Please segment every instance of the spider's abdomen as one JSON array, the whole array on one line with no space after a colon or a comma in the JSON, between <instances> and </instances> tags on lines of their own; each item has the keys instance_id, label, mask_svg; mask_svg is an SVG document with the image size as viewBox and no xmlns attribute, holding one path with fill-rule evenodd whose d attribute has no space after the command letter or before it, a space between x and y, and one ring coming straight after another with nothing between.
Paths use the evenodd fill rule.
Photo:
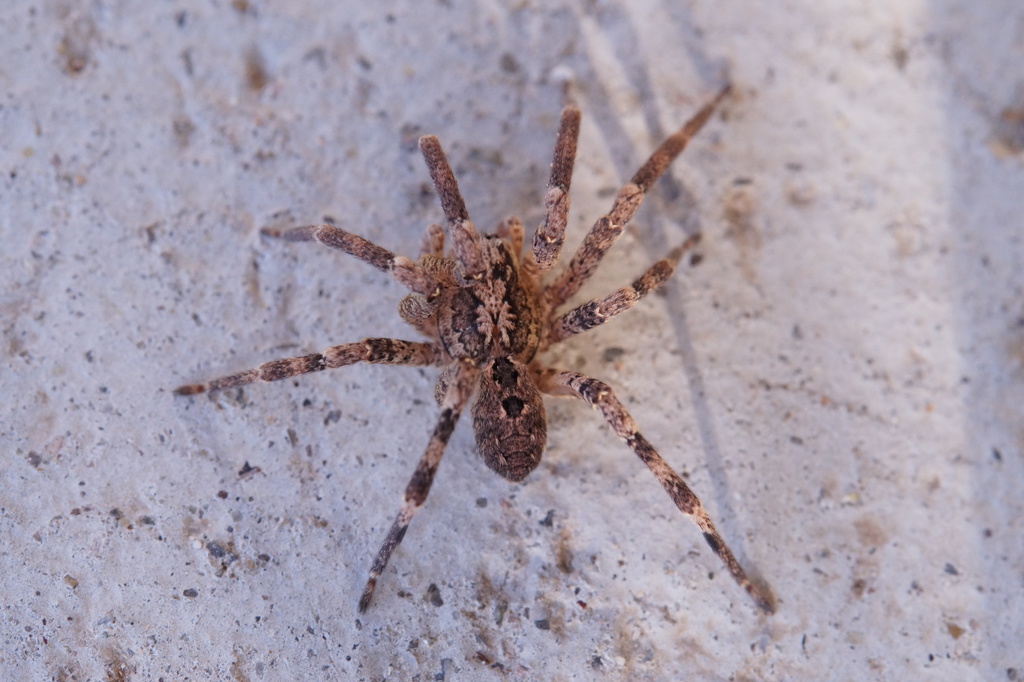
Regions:
<instances>
[{"instance_id":1,"label":"spider's abdomen","mask_svg":"<svg viewBox=\"0 0 1024 682\"><path fill-rule=\"evenodd\" d=\"M542 397L529 375L526 366L511 358L496 358L485 366L480 374L476 400L472 409L473 425L478 449L488 467L509 481L517 482L522 480L539 465L546 443L546 419Z\"/></svg>"}]
</instances>

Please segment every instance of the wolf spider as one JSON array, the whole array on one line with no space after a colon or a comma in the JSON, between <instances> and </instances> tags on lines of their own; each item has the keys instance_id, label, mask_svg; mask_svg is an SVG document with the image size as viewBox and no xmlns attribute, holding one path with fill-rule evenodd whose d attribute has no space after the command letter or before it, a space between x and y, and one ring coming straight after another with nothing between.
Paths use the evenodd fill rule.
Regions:
<instances>
[{"instance_id":1,"label":"wolf spider","mask_svg":"<svg viewBox=\"0 0 1024 682\"><path fill-rule=\"evenodd\" d=\"M423 136L418 142L446 217L450 251L445 255L446 232L436 223L427 228L418 262L398 255L334 225L313 225L287 230L264 228L261 234L297 242L316 241L349 254L393 276L412 292L399 303L399 315L429 341L374 338L333 346L319 353L267 362L253 369L204 383L180 386L175 393L186 395L272 381L361 362L383 364L443 367L433 394L442 410L425 451L405 491L402 505L376 556L358 606L362 613L370 603L379 577L427 496L445 447L463 410L475 394L471 410L477 447L486 465L508 481L519 482L538 466L546 443L546 422L542 394L579 397L595 408L656 477L681 512L691 518L736 581L766 613L774 610L771 593L750 581L695 494L640 433L634 421L606 383L579 373L548 368L536 357L552 345L597 326L631 307L668 278L699 236L693 235L626 287L562 313L556 312L590 277L640 205L647 191L702 127L728 93L727 86L679 130L664 141L625 186L619 190L609 213L597 220L565 270L545 286L541 276L553 267L563 246L581 112L570 105L562 111L545 201L545 216L535 233L531 249L523 254L524 227L516 217L507 218L492 235L480 235L470 219L452 171L436 136Z\"/></svg>"}]
</instances>

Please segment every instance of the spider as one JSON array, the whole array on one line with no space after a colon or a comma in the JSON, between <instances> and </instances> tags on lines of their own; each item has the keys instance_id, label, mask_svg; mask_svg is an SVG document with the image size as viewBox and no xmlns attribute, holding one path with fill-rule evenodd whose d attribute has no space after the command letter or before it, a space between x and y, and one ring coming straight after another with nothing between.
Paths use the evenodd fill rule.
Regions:
<instances>
[{"instance_id":1,"label":"spider","mask_svg":"<svg viewBox=\"0 0 1024 682\"><path fill-rule=\"evenodd\" d=\"M545 200L545 216L524 254L524 225L513 216L500 223L495 234L481 235L471 222L452 170L436 136L423 136L418 142L447 220L447 233L439 224L428 225L417 262L394 253L334 225L312 225L286 230L264 228L261 234L295 242L315 241L347 253L389 274L411 291L399 304L400 317L429 340L420 342L377 337L333 346L319 353L272 361L233 375L176 388L176 395L188 395L277 380L358 363L443 367L433 394L441 410L425 451L405 489L402 505L370 568L358 608L363 613L371 602L376 584L430 490L444 450L462 412L470 403L476 446L486 465L509 482L520 482L539 465L546 443L546 420L542 394L577 397L599 410L608 424L652 472L680 511L693 521L736 581L767 614L775 609L771 593L751 581L715 527L700 500L639 431L632 417L605 383L580 373L549 368L537 357L554 344L595 327L630 308L670 276L683 255L697 243L699 235L691 236L628 286L562 313L557 312L591 276L639 207L647 191L708 120L730 89L726 87L662 144L618 193L609 212L597 220L565 269L545 285L541 277L555 265L563 245L570 200L569 194L580 124L580 110L570 105L562 111Z\"/></svg>"}]
</instances>

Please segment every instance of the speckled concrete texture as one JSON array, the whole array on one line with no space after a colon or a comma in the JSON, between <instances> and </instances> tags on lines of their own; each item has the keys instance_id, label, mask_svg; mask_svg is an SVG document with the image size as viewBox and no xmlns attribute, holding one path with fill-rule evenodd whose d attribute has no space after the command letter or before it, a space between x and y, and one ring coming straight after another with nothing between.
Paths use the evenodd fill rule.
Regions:
<instances>
[{"instance_id":1,"label":"speckled concrete texture","mask_svg":"<svg viewBox=\"0 0 1024 682\"><path fill-rule=\"evenodd\" d=\"M1010 680L1024 678L1024 417L1024 9L1017 0L771 3L647 0L494 3L175 0L163 3L12 0L0 6L0 569L0 678L7 680L596 680ZM399 253L415 254L424 225L441 217L414 141L429 131L444 143L476 223L486 230L512 212L536 226L565 84L584 112L568 240L571 249L658 140L685 120L728 78L736 92L671 170L580 298L601 295L628 282L692 229L703 231L702 260L622 318L567 343L547 360L607 380L669 462L685 473L743 562L778 595L777 615L760 615L642 465L585 404L549 400L550 451L524 485L504 483L479 462L467 423L456 430L429 500L384 575L371 611L355 610L368 568L436 419L433 370L360 366L210 397L175 398L173 387L366 336L415 337L395 313L404 291L386 276L339 252L260 239L259 228L333 220Z\"/></svg>"}]
</instances>

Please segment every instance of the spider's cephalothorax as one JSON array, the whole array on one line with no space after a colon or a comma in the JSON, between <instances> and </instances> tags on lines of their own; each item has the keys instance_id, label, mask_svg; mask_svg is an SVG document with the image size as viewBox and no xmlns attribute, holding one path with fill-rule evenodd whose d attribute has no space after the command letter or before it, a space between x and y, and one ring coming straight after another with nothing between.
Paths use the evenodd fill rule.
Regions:
<instances>
[{"instance_id":1,"label":"spider's cephalothorax","mask_svg":"<svg viewBox=\"0 0 1024 682\"><path fill-rule=\"evenodd\" d=\"M605 383L578 373L549 368L536 358L553 344L597 326L633 305L670 276L684 253L698 241L695 234L625 288L561 313L557 312L587 281L642 202L645 194L727 95L727 87L678 131L664 141L627 184L620 189L610 211L596 222L566 268L549 282L542 284L542 275L554 266L563 246L580 115L573 106L563 110L545 202L545 218L537 230L530 249L524 251L524 228L516 218L508 218L493 235L480 235L470 220L453 173L436 137L424 136L419 143L447 219L447 231L437 224L428 227L418 261L414 262L333 225L314 225L287 230L263 229L263 234L292 241L316 241L348 253L392 275L411 291L398 306L402 318L429 339L424 341L371 338L328 348L320 353L268 362L254 369L204 383L182 386L175 392L185 395L280 379L361 362L442 367L434 395L442 410L426 449L406 489L401 508L374 561L358 607L363 611L368 607L378 579L430 489L442 455L460 415L470 401L477 447L488 467L509 481L521 481L538 466L546 444L546 423L542 394L578 397L592 405L657 478L680 511L692 518L734 578L766 613L775 610L769 590L750 581L694 493L640 433L635 422Z\"/></svg>"}]
</instances>

